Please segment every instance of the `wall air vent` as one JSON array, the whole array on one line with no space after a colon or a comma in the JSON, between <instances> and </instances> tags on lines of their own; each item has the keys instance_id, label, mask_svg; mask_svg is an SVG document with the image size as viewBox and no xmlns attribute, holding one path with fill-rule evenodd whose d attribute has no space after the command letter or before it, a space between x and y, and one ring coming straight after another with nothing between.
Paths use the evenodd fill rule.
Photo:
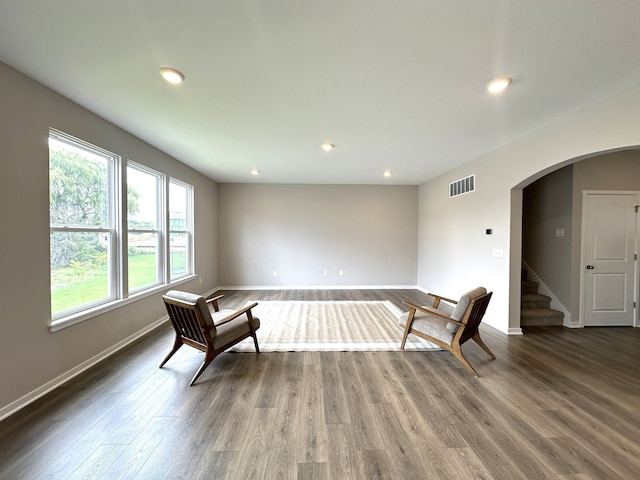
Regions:
<instances>
[{"instance_id":1,"label":"wall air vent","mask_svg":"<svg viewBox=\"0 0 640 480\"><path fill-rule=\"evenodd\" d=\"M475 191L475 174L469 176L459 180L453 182L449 184L449 198Z\"/></svg>"}]
</instances>

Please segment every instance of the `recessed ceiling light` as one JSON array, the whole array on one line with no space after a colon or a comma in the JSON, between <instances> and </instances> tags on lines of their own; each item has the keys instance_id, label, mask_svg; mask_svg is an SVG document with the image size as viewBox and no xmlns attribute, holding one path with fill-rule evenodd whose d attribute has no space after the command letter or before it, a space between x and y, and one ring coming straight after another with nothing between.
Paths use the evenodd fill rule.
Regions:
<instances>
[{"instance_id":1,"label":"recessed ceiling light","mask_svg":"<svg viewBox=\"0 0 640 480\"><path fill-rule=\"evenodd\" d=\"M259 170L255 169L253 169L252 171L251 169L251 174L255 176L260 175L261 172Z\"/></svg>"},{"instance_id":2,"label":"recessed ceiling light","mask_svg":"<svg viewBox=\"0 0 640 480\"><path fill-rule=\"evenodd\" d=\"M382 174L386 177L390 177L392 174L393 173L389 170L387 170Z\"/></svg>"},{"instance_id":3,"label":"recessed ceiling light","mask_svg":"<svg viewBox=\"0 0 640 480\"><path fill-rule=\"evenodd\" d=\"M329 151L335 147L335 145L328 143L323 143L321 146L322 149L328 152Z\"/></svg>"},{"instance_id":4,"label":"recessed ceiling light","mask_svg":"<svg viewBox=\"0 0 640 480\"><path fill-rule=\"evenodd\" d=\"M498 93L502 91L507 88L512 81L512 78L508 77L500 77L493 80L487 84L487 90L491 93Z\"/></svg>"},{"instance_id":5,"label":"recessed ceiling light","mask_svg":"<svg viewBox=\"0 0 640 480\"><path fill-rule=\"evenodd\" d=\"M185 76L179 71L175 69L167 67L162 67L164 68L160 68L160 72L163 78L168 82L174 84L180 84L185 80Z\"/></svg>"}]
</instances>

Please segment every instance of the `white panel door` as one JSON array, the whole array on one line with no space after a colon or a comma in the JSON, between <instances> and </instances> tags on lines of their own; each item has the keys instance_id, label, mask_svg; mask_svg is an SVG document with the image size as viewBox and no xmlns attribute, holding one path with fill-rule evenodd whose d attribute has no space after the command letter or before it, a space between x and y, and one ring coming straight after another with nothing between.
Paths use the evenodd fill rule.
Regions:
<instances>
[{"instance_id":1,"label":"white panel door","mask_svg":"<svg viewBox=\"0 0 640 480\"><path fill-rule=\"evenodd\" d=\"M636 206L638 202L638 194L602 194L588 193L584 200L585 223L584 278L584 326L633 326L635 314L634 306L636 283Z\"/></svg>"}]
</instances>

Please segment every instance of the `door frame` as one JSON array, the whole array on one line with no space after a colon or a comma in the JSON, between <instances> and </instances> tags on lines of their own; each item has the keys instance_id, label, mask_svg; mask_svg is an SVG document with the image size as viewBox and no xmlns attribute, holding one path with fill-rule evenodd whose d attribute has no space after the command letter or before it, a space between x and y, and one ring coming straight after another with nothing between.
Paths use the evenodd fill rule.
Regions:
<instances>
[{"instance_id":1,"label":"door frame","mask_svg":"<svg viewBox=\"0 0 640 480\"><path fill-rule=\"evenodd\" d=\"M584 328L584 312L586 264L585 258L586 242L586 221L587 211L586 206L587 196L591 194L610 195L635 195L638 200L638 205L640 205L640 191L614 190L582 190L582 197L581 239L580 262L580 291L579 320L576 326L580 328ZM638 304L639 291L640 261L636 261L634 272L634 298L633 321L633 327L640 327L638 316L639 305ZM638 257L638 239L640 227L636 217L635 234L635 253L637 259ZM638 212L638 208L636 208L636 213Z\"/></svg>"}]
</instances>

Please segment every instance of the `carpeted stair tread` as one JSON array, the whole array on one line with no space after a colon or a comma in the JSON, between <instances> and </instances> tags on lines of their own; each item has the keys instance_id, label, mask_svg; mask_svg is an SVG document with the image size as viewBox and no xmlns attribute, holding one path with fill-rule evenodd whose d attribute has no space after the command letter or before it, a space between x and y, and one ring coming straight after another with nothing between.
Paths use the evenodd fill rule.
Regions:
<instances>
[{"instance_id":1,"label":"carpeted stair tread","mask_svg":"<svg viewBox=\"0 0 640 480\"><path fill-rule=\"evenodd\" d=\"M522 294L536 294L538 291L539 283L534 281L524 280L521 283L521 288Z\"/></svg>"},{"instance_id":2,"label":"carpeted stair tread","mask_svg":"<svg viewBox=\"0 0 640 480\"><path fill-rule=\"evenodd\" d=\"M564 313L550 308L551 301L551 297L538 293L539 283L535 281L527 280L528 276L528 271L523 268L522 271L521 294L521 326L542 326L563 325L564 317Z\"/></svg>"},{"instance_id":3,"label":"carpeted stair tread","mask_svg":"<svg viewBox=\"0 0 640 480\"><path fill-rule=\"evenodd\" d=\"M522 316L537 317L546 316L550 316L562 318L565 317L563 313L557 310L551 309L522 309L521 312Z\"/></svg>"},{"instance_id":4,"label":"carpeted stair tread","mask_svg":"<svg viewBox=\"0 0 640 480\"><path fill-rule=\"evenodd\" d=\"M551 297L544 295L535 293L523 293L521 296L521 309L549 309L550 307Z\"/></svg>"},{"instance_id":5,"label":"carpeted stair tread","mask_svg":"<svg viewBox=\"0 0 640 480\"><path fill-rule=\"evenodd\" d=\"M522 300L525 301L551 301L551 297L542 294L536 293L523 293L522 296Z\"/></svg>"}]
</instances>

